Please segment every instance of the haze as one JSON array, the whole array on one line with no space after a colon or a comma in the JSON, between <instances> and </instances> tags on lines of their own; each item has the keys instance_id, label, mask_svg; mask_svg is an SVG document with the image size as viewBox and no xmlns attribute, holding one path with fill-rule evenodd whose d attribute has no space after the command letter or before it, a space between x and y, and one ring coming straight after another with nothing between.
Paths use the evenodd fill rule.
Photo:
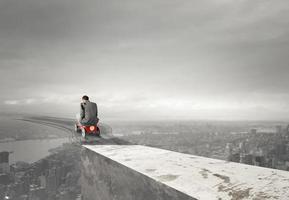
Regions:
<instances>
[{"instance_id":1,"label":"haze","mask_svg":"<svg viewBox=\"0 0 289 200\"><path fill-rule=\"evenodd\" d=\"M160 119L203 119L226 120L289 120L289 80L288 76L289 72L289 2L284 0L193 0L189 1L155 0L138 1L132 0L94 0L1 0L0 8L0 112L20 112L64 116L73 116L78 110L79 101L82 95L86 94L99 105L101 119L141 120Z\"/></svg>"}]
</instances>

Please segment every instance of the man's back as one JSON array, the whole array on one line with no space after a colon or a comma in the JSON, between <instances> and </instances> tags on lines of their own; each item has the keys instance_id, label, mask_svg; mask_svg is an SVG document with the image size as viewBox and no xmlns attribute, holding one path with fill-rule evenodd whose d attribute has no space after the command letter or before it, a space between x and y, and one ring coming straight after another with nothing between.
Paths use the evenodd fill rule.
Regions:
<instances>
[{"instance_id":1,"label":"man's back","mask_svg":"<svg viewBox=\"0 0 289 200\"><path fill-rule=\"evenodd\" d=\"M97 104L93 102L87 101L86 102L81 104L81 123L84 124L90 125L95 124L98 122L98 113Z\"/></svg>"}]
</instances>

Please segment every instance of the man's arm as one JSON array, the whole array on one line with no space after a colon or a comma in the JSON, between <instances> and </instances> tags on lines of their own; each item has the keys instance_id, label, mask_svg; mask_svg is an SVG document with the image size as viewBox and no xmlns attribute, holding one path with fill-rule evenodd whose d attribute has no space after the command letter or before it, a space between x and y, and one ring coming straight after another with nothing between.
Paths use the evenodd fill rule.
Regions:
<instances>
[{"instance_id":1,"label":"man's arm","mask_svg":"<svg viewBox=\"0 0 289 200\"><path fill-rule=\"evenodd\" d=\"M96 103L96 118L98 118L98 108Z\"/></svg>"},{"instance_id":2,"label":"man's arm","mask_svg":"<svg viewBox=\"0 0 289 200\"><path fill-rule=\"evenodd\" d=\"M85 116L84 111L84 107L82 103L80 105L80 117L82 120Z\"/></svg>"}]
</instances>

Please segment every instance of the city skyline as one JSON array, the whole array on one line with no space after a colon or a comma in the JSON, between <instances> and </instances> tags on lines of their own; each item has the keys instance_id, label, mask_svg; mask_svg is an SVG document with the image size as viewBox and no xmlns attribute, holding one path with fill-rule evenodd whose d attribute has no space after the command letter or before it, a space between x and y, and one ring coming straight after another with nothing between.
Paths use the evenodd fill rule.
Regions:
<instances>
[{"instance_id":1,"label":"city skyline","mask_svg":"<svg viewBox=\"0 0 289 200\"><path fill-rule=\"evenodd\" d=\"M78 111L78 104L82 95L87 94L99 105L101 119L134 119L138 120L161 119L204 119L227 120L289 120L289 90L288 43L289 3L281 0L271 1L235 1L231 0L179 1L99 1L53 0L49 1L39 0L5 0L0 2L0 110L7 112L23 112L33 114L42 114L72 116Z\"/></svg>"}]
</instances>

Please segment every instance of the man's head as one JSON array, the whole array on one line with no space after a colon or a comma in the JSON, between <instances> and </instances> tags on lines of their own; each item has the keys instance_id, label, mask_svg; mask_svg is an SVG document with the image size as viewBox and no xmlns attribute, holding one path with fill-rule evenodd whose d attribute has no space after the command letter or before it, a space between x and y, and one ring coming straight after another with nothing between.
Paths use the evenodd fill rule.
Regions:
<instances>
[{"instance_id":1,"label":"man's head","mask_svg":"<svg viewBox=\"0 0 289 200\"><path fill-rule=\"evenodd\" d=\"M86 95L85 94L82 98L82 102L84 102L89 101L89 97Z\"/></svg>"}]
</instances>

